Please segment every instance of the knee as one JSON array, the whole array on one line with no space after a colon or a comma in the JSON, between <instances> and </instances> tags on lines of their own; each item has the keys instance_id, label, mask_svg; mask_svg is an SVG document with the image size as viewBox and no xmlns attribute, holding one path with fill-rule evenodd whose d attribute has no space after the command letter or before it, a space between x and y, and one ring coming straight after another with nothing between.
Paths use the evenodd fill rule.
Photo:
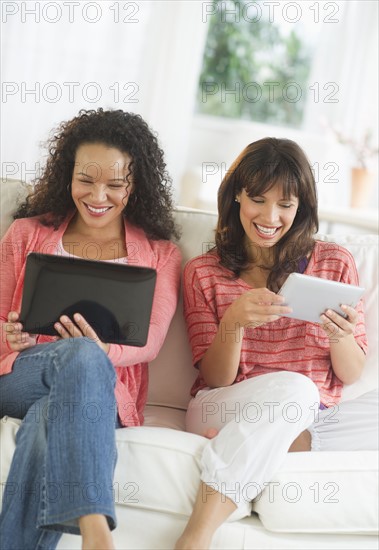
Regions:
<instances>
[{"instance_id":1,"label":"knee","mask_svg":"<svg viewBox=\"0 0 379 550\"><path fill-rule=\"evenodd\" d=\"M308 407L316 404L319 405L320 401L320 396L318 388L314 382L308 377L302 374L297 373L293 372L284 372L286 385L290 388L290 392L293 399L300 404L303 404L303 406Z\"/></svg>"},{"instance_id":2,"label":"knee","mask_svg":"<svg viewBox=\"0 0 379 550\"><path fill-rule=\"evenodd\" d=\"M113 365L103 350L91 339L83 337L84 338L72 338L60 340L59 344L55 350L57 361L60 367L69 368L73 369L77 377L81 371L87 376L96 376L97 378L108 377L114 383L116 374Z\"/></svg>"},{"instance_id":3,"label":"knee","mask_svg":"<svg viewBox=\"0 0 379 550\"><path fill-rule=\"evenodd\" d=\"M26 444L32 448L35 455L39 455L45 452L47 437L47 427L48 409L49 405L48 400L48 396L44 396L35 402L30 406L20 427L16 435L16 444Z\"/></svg>"}]
</instances>

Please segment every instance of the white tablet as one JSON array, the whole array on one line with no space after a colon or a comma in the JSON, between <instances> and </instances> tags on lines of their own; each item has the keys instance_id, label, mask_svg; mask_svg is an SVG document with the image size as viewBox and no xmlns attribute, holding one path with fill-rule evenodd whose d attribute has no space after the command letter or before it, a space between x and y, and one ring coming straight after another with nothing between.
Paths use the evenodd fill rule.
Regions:
<instances>
[{"instance_id":1,"label":"white tablet","mask_svg":"<svg viewBox=\"0 0 379 550\"><path fill-rule=\"evenodd\" d=\"M293 312L284 316L294 318L314 323L320 323L320 316L327 309L332 309L344 317L346 317L345 313L341 310L340 305L349 305L354 308L363 294L365 289L360 287L330 280L297 273L291 273L277 294L285 297L285 304L292 308Z\"/></svg>"}]
</instances>

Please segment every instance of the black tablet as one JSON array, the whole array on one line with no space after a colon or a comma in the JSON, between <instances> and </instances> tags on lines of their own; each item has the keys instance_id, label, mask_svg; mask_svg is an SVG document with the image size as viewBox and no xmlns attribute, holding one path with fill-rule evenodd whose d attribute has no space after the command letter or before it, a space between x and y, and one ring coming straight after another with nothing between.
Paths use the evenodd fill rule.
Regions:
<instances>
[{"instance_id":1,"label":"black tablet","mask_svg":"<svg viewBox=\"0 0 379 550\"><path fill-rule=\"evenodd\" d=\"M141 347L146 344L148 333L156 279L156 269L129 265L36 253L30 253L27 258L20 320L25 331L33 334L58 335L53 324L58 321L61 315L66 315L73 319L73 313L80 313L92 327L103 342Z\"/></svg>"}]
</instances>

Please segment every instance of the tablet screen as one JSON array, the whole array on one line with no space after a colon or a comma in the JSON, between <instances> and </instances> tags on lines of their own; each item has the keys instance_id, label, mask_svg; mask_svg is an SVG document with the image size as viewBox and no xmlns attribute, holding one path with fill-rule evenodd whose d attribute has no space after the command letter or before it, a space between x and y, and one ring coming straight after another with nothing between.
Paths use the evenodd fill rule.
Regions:
<instances>
[{"instance_id":1,"label":"tablet screen","mask_svg":"<svg viewBox=\"0 0 379 550\"><path fill-rule=\"evenodd\" d=\"M157 272L151 268L57 256L45 254L32 253L27 256L25 277L20 318L24 331L34 334L58 335L53 325L61 315L67 315L72 319L74 313L80 313L91 326L103 342L142 347L146 344L148 333Z\"/></svg>"}]
</instances>

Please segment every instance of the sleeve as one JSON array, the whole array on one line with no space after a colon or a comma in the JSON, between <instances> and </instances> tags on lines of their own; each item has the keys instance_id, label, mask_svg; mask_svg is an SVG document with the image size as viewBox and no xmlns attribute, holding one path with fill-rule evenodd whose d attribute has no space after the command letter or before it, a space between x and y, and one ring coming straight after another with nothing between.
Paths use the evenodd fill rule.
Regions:
<instances>
[{"instance_id":1,"label":"sleeve","mask_svg":"<svg viewBox=\"0 0 379 550\"><path fill-rule=\"evenodd\" d=\"M359 286L359 277L355 261L351 253L347 249L342 249L343 253L343 269L341 275L341 282L353 285ZM355 340L362 349L365 354L367 354L368 346L365 324L364 303L362 298L355 308L358 313L358 320L354 332Z\"/></svg>"},{"instance_id":2,"label":"sleeve","mask_svg":"<svg viewBox=\"0 0 379 550\"><path fill-rule=\"evenodd\" d=\"M181 255L178 247L172 245L169 255L163 255L162 259L158 260L157 271L157 277L152 309L148 338L146 345L142 348L115 344L110 344L108 356L115 367L126 367L138 364L152 361L158 354L163 344L178 303L180 284L181 260Z\"/></svg>"},{"instance_id":3,"label":"sleeve","mask_svg":"<svg viewBox=\"0 0 379 550\"><path fill-rule=\"evenodd\" d=\"M193 365L198 369L198 364L212 343L218 331L219 321L216 311L215 297L207 299L201 282L208 281L206 284L210 283L211 276L204 273L201 277L197 265L198 259L188 261L184 269L183 278L183 304L185 320L193 357Z\"/></svg>"},{"instance_id":4,"label":"sleeve","mask_svg":"<svg viewBox=\"0 0 379 550\"><path fill-rule=\"evenodd\" d=\"M11 351L7 343L5 332L5 325L7 321L8 314L12 309L18 278L18 272L21 262L21 256L25 253L22 243L22 239L17 230L17 225L14 221L0 242L0 251L1 255L0 266L0 279L1 283L0 302L0 375L11 373L13 363L19 353Z\"/></svg>"}]
</instances>

